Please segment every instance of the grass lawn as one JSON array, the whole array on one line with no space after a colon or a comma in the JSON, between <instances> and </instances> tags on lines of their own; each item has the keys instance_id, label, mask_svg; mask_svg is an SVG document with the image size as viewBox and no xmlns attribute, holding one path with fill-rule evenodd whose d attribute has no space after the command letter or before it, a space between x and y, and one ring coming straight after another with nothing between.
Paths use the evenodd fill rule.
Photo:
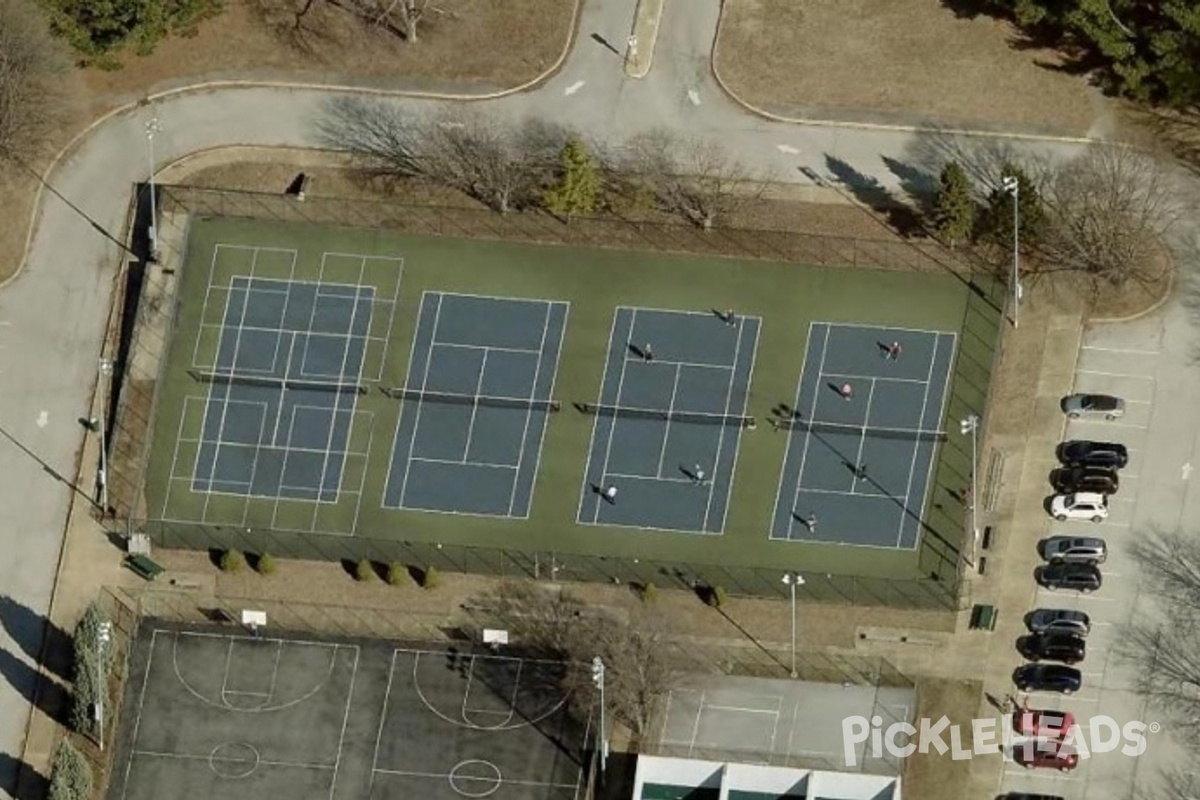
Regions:
<instances>
[{"instance_id":1,"label":"grass lawn","mask_svg":"<svg viewBox=\"0 0 1200 800\"><path fill-rule=\"evenodd\" d=\"M149 519L197 520L204 498L175 486L166 515L160 515L172 469L185 398L204 398L208 387L189 376L215 244L292 248L299 252L297 278L326 251L403 258L403 273L380 384L404 384L422 292L435 291L563 301L571 305L553 393L566 403L598 398L614 311L620 305L695 311L731 307L763 319L749 397L750 413L763 420L771 407L794 398L811 320L959 332L960 351L949 385L948 419L983 410L996 327L980 310L977 296L961 280L946 274L822 268L752 261L397 235L380 232L230 220L192 220L170 353L158 402L146 494ZM565 578L638 577L665 585L681 569L733 590L774 592L780 566L802 564L811 573L830 573L829 588L809 587L809 593L834 599L847 593L897 603L887 579L916 579L936 570L942 580L952 580L953 568L933 539L957 545L964 527L961 514L933 512L917 551L847 549L836 545L769 541L768 535L787 439L765 425L742 434L725 533L709 536L575 524L594 418L565 409L549 418L529 519L511 519L393 510L381 506L400 404L377 390L360 396L357 408L374 416L369 442L357 429L351 438L369 449L361 494L318 509L316 534L261 530L270 501L252 500L248 511L240 498L209 503L207 525L150 524L167 546L237 546L250 551L324 558L370 557L416 564L436 563L469 571L545 571L552 557ZM934 493L960 487L965 470L962 447L945 447L935 467ZM395 284L394 268L380 268L366 279L390 297ZM854 590L838 589L836 576L854 576ZM512 548L506 556L478 548Z\"/></svg>"}]
</instances>

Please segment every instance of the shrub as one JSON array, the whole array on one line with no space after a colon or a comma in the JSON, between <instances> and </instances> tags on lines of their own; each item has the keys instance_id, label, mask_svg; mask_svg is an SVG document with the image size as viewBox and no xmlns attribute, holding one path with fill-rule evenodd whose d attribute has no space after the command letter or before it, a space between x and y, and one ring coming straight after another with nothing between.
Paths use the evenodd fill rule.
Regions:
<instances>
[{"instance_id":1,"label":"shrub","mask_svg":"<svg viewBox=\"0 0 1200 800\"><path fill-rule=\"evenodd\" d=\"M365 558L356 563L354 574L355 579L360 582L365 582L371 580L375 574L374 568L372 562Z\"/></svg>"},{"instance_id":2,"label":"shrub","mask_svg":"<svg viewBox=\"0 0 1200 800\"><path fill-rule=\"evenodd\" d=\"M725 603L727 599L727 592L722 586L715 586L709 588L706 594L706 600L707 604L714 608L721 608Z\"/></svg>"},{"instance_id":3,"label":"shrub","mask_svg":"<svg viewBox=\"0 0 1200 800\"><path fill-rule=\"evenodd\" d=\"M386 582L392 586L405 586L411 583L411 577L406 566L398 562L393 562L387 567L386 578Z\"/></svg>"},{"instance_id":4,"label":"shrub","mask_svg":"<svg viewBox=\"0 0 1200 800\"><path fill-rule=\"evenodd\" d=\"M430 565L424 571L422 584L424 589L435 589L441 584L441 577L436 567Z\"/></svg>"},{"instance_id":5,"label":"shrub","mask_svg":"<svg viewBox=\"0 0 1200 800\"><path fill-rule=\"evenodd\" d=\"M51 775L47 794L48 800L86 800L90 795L92 784L92 776L91 769L86 759L68 740L64 738L56 749L51 769Z\"/></svg>"},{"instance_id":6,"label":"shrub","mask_svg":"<svg viewBox=\"0 0 1200 800\"><path fill-rule=\"evenodd\" d=\"M276 571L277 563L272 555L265 553L258 557L256 565L256 569L259 574L268 575Z\"/></svg>"},{"instance_id":7,"label":"shrub","mask_svg":"<svg viewBox=\"0 0 1200 800\"><path fill-rule=\"evenodd\" d=\"M91 711L105 687L97 685L98 672L97 655L102 653L104 670L110 672L115 661L115 643L111 640L104 646L100 647L100 630L108 621L105 614L96 603L91 603L85 611L74 631L73 642L73 681L69 723L74 730L84 733L92 732L95 724Z\"/></svg>"},{"instance_id":8,"label":"shrub","mask_svg":"<svg viewBox=\"0 0 1200 800\"><path fill-rule=\"evenodd\" d=\"M171 34L193 35L199 22L221 13L224 6L223 0L45 0L44 4L49 14L52 31L71 45L79 55L83 64L93 64L104 69L120 68L116 53L127 45L132 45L138 55L148 55L159 41Z\"/></svg>"},{"instance_id":9,"label":"shrub","mask_svg":"<svg viewBox=\"0 0 1200 800\"><path fill-rule=\"evenodd\" d=\"M230 573L239 571L242 567L244 563L244 559L240 551L233 549L222 552L219 562L219 567L221 571Z\"/></svg>"},{"instance_id":10,"label":"shrub","mask_svg":"<svg viewBox=\"0 0 1200 800\"><path fill-rule=\"evenodd\" d=\"M656 601L658 597L658 590L656 584L649 582L642 585L639 595L641 600L645 603L652 603Z\"/></svg>"}]
</instances>

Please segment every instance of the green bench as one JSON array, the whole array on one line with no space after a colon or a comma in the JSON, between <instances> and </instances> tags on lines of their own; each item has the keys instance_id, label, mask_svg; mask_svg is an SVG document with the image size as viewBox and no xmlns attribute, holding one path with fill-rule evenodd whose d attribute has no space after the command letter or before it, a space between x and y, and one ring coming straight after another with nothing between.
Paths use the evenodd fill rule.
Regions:
<instances>
[{"instance_id":1,"label":"green bench","mask_svg":"<svg viewBox=\"0 0 1200 800\"><path fill-rule=\"evenodd\" d=\"M164 568L159 565L147 556L143 555L128 555L124 562L125 566L138 575L148 581L152 581L165 571Z\"/></svg>"},{"instance_id":2,"label":"green bench","mask_svg":"<svg viewBox=\"0 0 1200 800\"><path fill-rule=\"evenodd\" d=\"M994 630L998 616L998 611L995 606L989 605L975 605L972 610L970 625L972 629L991 631Z\"/></svg>"}]
</instances>

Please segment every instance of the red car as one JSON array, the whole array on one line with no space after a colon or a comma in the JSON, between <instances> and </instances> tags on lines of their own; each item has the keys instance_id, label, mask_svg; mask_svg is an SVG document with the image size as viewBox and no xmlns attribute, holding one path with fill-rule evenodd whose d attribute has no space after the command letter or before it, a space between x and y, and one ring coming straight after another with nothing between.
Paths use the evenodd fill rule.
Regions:
<instances>
[{"instance_id":1,"label":"red car","mask_svg":"<svg viewBox=\"0 0 1200 800\"><path fill-rule=\"evenodd\" d=\"M1013 713L1013 729L1016 733L1031 736L1059 739L1065 736L1075 722L1074 716L1069 713L1055 710L1019 709Z\"/></svg>"},{"instance_id":2,"label":"red car","mask_svg":"<svg viewBox=\"0 0 1200 800\"><path fill-rule=\"evenodd\" d=\"M1027 768L1050 768L1066 771L1076 768L1078 761L1078 755L1074 748L1056 740L1042 740L1028 742L1014 746L1014 760Z\"/></svg>"}]
</instances>

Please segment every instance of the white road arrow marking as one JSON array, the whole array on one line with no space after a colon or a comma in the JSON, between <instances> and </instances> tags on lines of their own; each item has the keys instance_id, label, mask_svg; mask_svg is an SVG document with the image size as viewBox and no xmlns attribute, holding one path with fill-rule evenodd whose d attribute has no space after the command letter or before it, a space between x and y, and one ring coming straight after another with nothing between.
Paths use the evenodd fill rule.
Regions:
<instances>
[{"instance_id":1,"label":"white road arrow marking","mask_svg":"<svg viewBox=\"0 0 1200 800\"><path fill-rule=\"evenodd\" d=\"M690 102L695 106L699 106L701 102L699 94L696 90L688 90L687 95Z\"/></svg>"},{"instance_id":2,"label":"white road arrow marking","mask_svg":"<svg viewBox=\"0 0 1200 800\"><path fill-rule=\"evenodd\" d=\"M1182 466L1181 471L1182 480L1188 481L1193 470L1193 467L1189 461Z\"/></svg>"},{"instance_id":3,"label":"white road arrow marking","mask_svg":"<svg viewBox=\"0 0 1200 800\"><path fill-rule=\"evenodd\" d=\"M576 82L565 88L564 95L569 96L574 94L580 90L584 86L586 82L582 80Z\"/></svg>"},{"instance_id":4,"label":"white road arrow marking","mask_svg":"<svg viewBox=\"0 0 1200 800\"><path fill-rule=\"evenodd\" d=\"M43 428L47 426L49 419L49 415L47 411L43 410L39 414L37 418L36 423L39 428Z\"/></svg>"},{"instance_id":5,"label":"white road arrow marking","mask_svg":"<svg viewBox=\"0 0 1200 800\"><path fill-rule=\"evenodd\" d=\"M780 144L776 147L781 153L790 154L799 154L800 152L797 148L784 144Z\"/></svg>"}]
</instances>

